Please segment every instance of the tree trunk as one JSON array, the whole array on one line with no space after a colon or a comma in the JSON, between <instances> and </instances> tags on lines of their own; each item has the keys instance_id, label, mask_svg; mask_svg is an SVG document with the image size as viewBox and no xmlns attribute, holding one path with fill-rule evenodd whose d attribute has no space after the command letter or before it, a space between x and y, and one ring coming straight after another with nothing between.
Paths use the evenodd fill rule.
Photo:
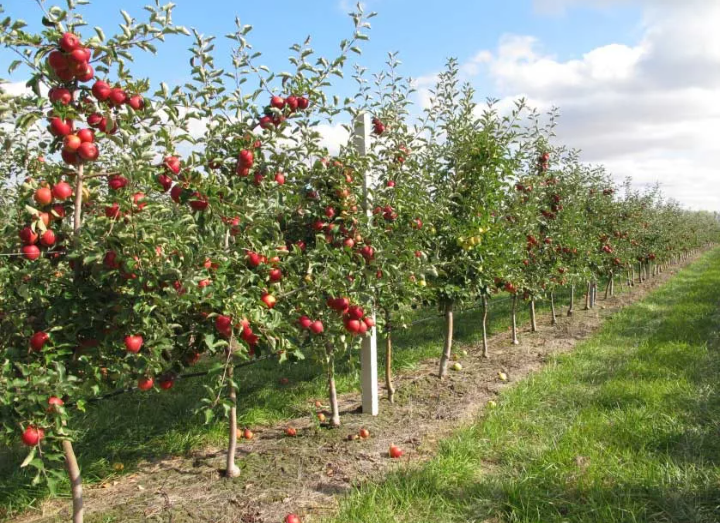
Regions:
<instances>
[{"instance_id":1,"label":"tree trunk","mask_svg":"<svg viewBox=\"0 0 720 523\"><path fill-rule=\"evenodd\" d=\"M489 358L488 346L487 329L487 319L489 306L487 296L483 295L482 298L483 313L482 322L483 346L483 350L482 355L485 358Z\"/></svg>"},{"instance_id":2,"label":"tree trunk","mask_svg":"<svg viewBox=\"0 0 720 523\"><path fill-rule=\"evenodd\" d=\"M512 300L512 345L518 345L519 341L517 337L517 318L516 314L517 308L517 296L515 293Z\"/></svg>"},{"instance_id":3,"label":"tree trunk","mask_svg":"<svg viewBox=\"0 0 720 523\"><path fill-rule=\"evenodd\" d=\"M606 300L609 298L610 294L610 289L613 279L612 271L609 276L609 279L606 286L605 295L604 299Z\"/></svg>"},{"instance_id":4,"label":"tree trunk","mask_svg":"<svg viewBox=\"0 0 720 523\"><path fill-rule=\"evenodd\" d=\"M639 264L638 281L638 283L642 284L644 280L643 279L643 266L641 261Z\"/></svg>"},{"instance_id":5,"label":"tree trunk","mask_svg":"<svg viewBox=\"0 0 720 523\"><path fill-rule=\"evenodd\" d=\"M586 288L585 301L585 305L583 310L587 310L586 311L590 309L590 304L591 284L589 280L587 282Z\"/></svg>"},{"instance_id":6,"label":"tree trunk","mask_svg":"<svg viewBox=\"0 0 720 523\"><path fill-rule=\"evenodd\" d=\"M340 418L336 387L334 367L334 348L331 344L327 344L326 349L328 368L328 377L329 397L331 409L331 422L333 427L340 427Z\"/></svg>"},{"instance_id":7,"label":"tree trunk","mask_svg":"<svg viewBox=\"0 0 720 523\"><path fill-rule=\"evenodd\" d=\"M71 490L73 506L73 515L72 519L73 523L83 523L84 517L83 490L80 471L71 441L63 439L62 444L67 470L71 485Z\"/></svg>"},{"instance_id":8,"label":"tree trunk","mask_svg":"<svg viewBox=\"0 0 720 523\"><path fill-rule=\"evenodd\" d=\"M385 316L386 320L386 353L385 357L386 369L386 386L388 394L388 399L391 404L394 403L395 388L392 382L392 344L390 314L389 310L386 310Z\"/></svg>"},{"instance_id":9,"label":"tree trunk","mask_svg":"<svg viewBox=\"0 0 720 523\"><path fill-rule=\"evenodd\" d=\"M448 301L445 305L445 309L446 331L444 348L440 362L439 375L441 379L446 376L448 364L451 354L453 338L453 301Z\"/></svg>"},{"instance_id":10,"label":"tree trunk","mask_svg":"<svg viewBox=\"0 0 720 523\"><path fill-rule=\"evenodd\" d=\"M538 331L537 324L535 306L535 301L533 297L530 302L530 306L531 326L531 330L532 332L536 332Z\"/></svg>"},{"instance_id":11,"label":"tree trunk","mask_svg":"<svg viewBox=\"0 0 720 523\"><path fill-rule=\"evenodd\" d=\"M551 315L551 325L556 327L557 323L557 318L555 305L554 296L554 292L550 293Z\"/></svg>"},{"instance_id":12,"label":"tree trunk","mask_svg":"<svg viewBox=\"0 0 720 523\"><path fill-rule=\"evenodd\" d=\"M569 308L567 312L567 316L572 316L574 313L574 296L575 286L571 284L570 303Z\"/></svg>"},{"instance_id":13,"label":"tree trunk","mask_svg":"<svg viewBox=\"0 0 720 523\"><path fill-rule=\"evenodd\" d=\"M228 395L231 403L231 407L229 413L229 441L226 459L226 477L233 478L240 476L240 470L235 464L235 460L237 445L237 396L233 381L234 366L231 354L228 357L228 368L227 372L228 384Z\"/></svg>"},{"instance_id":14,"label":"tree trunk","mask_svg":"<svg viewBox=\"0 0 720 523\"><path fill-rule=\"evenodd\" d=\"M611 273L610 286L610 295L611 297L614 296L614 275L615 274Z\"/></svg>"}]
</instances>

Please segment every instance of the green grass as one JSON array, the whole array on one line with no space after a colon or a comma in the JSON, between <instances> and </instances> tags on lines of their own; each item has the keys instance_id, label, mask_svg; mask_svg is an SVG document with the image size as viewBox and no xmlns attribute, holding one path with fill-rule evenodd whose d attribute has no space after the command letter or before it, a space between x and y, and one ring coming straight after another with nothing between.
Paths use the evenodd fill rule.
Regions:
<instances>
[{"instance_id":1,"label":"green grass","mask_svg":"<svg viewBox=\"0 0 720 523\"><path fill-rule=\"evenodd\" d=\"M340 514L332 522L391 523L510 522L565 523L662 522L695 523L720 521L720 342L717 335L720 323L720 250L714 250L649 296L613 316L593 338L580 344L575 352L555 358L544 370L524 380L500 396L498 406L442 444L439 454L427 464L400 468L380 484L366 484L342 501Z\"/></svg>"},{"instance_id":2,"label":"green grass","mask_svg":"<svg viewBox=\"0 0 720 523\"><path fill-rule=\"evenodd\" d=\"M226 423L221 420L205 425L202 418L190 414L205 393L201 379L179 381L171 391L125 395L91 406L87 414L74 419L73 427L81 431L75 446L85 482L90 483L107 479L115 475L113 463L124 463L125 473L132 472L139 461L184 454L209 445L225 446L227 436ZM311 413L311 399L327 397L324 374L317 363L307 360L279 367L275 362L262 362L239 371L237 377L240 384L238 414L239 425L269 424ZM18 467L27 452L25 448L0 449L0 517L11 515L37 503L49 493L43 486L31 487L29 476ZM394 333L395 370L411 369L424 359L439 357L443 341L443 320L439 317ZM479 309L456 314L455 339L458 344L477 344L481 339ZM359 354L355 353L339 365L338 388L340 393L359 390L358 361ZM491 302L489 329L491 333L506 329L509 325L510 301L501 296ZM411 318L427 317L437 311L425 309L412 311ZM529 315L525 306L519 312L519 321L526 322ZM558 306L567 306L568 295L558 298ZM380 354L380 376L384 375L384 354ZM279 383L279 376L287 377L291 384L284 386ZM60 485L61 494L68 495L68 485ZM385 344L379 343L380 353Z\"/></svg>"}]
</instances>

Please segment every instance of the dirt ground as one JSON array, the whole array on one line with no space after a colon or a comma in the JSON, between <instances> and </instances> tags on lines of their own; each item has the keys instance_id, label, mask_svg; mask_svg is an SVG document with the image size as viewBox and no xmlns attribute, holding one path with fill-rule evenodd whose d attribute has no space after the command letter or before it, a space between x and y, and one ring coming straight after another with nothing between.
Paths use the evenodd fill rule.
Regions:
<instances>
[{"instance_id":1,"label":"dirt ground","mask_svg":"<svg viewBox=\"0 0 720 523\"><path fill-rule=\"evenodd\" d=\"M299 513L305 523L316 522L335 511L339 497L363 481L381 479L388 471L427 460L433 455L438 441L474 419L501 390L542 367L549 357L572 350L576 344L596 331L603 321L623 307L639 299L673 275L674 271L667 272L632 290L606 300L600 298L592 311L577 310L571 318L561 313L558 326L550 327L549 317L539 316L540 332L530 333L526 325L520 331L520 346L511 345L508 331L490 338L490 359L483 359L478 346L455 346L464 368L441 381L437 378L437 360L426 361L415 370L396 377L396 402L391 406L383 396L379 416L374 418L360 414L360 398L357 393L340 397L343 427L332 430L319 428L308 418L300 418L281 425L255 428L255 439L239 443L237 464L241 469L240 477L230 480L221 476L224 465L223 449L204 449L185 457L175 457L142 464L137 472L106 484L92 486L85 491L86 521L159 522L280 523L288 512ZM12 521L18 523L69 521L71 503L65 498L44 502L40 508ZM358 432L363 426L372 434L368 440L347 441L347 436ZM406 453L401 459L389 459L389 444L398 444ZM284 436L286 426L295 426L299 435L294 438ZM499 381L500 370L508 375L508 382Z\"/></svg>"}]
</instances>

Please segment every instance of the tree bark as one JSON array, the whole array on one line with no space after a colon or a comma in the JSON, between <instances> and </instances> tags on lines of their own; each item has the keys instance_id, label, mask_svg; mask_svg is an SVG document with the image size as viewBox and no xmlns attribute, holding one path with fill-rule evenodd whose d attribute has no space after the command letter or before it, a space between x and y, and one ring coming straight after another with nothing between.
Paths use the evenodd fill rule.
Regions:
<instances>
[{"instance_id":1,"label":"tree bark","mask_svg":"<svg viewBox=\"0 0 720 523\"><path fill-rule=\"evenodd\" d=\"M613 297L614 295L614 275L611 271L610 288L610 296Z\"/></svg>"},{"instance_id":2,"label":"tree bark","mask_svg":"<svg viewBox=\"0 0 720 523\"><path fill-rule=\"evenodd\" d=\"M613 278L612 271L609 276L609 279L606 286L605 295L604 299L606 300L609 298L610 294L610 289Z\"/></svg>"},{"instance_id":3,"label":"tree bark","mask_svg":"<svg viewBox=\"0 0 720 523\"><path fill-rule=\"evenodd\" d=\"M72 519L73 523L83 523L84 519L84 505L82 479L79 467L71 440L62 440L62 446L67 470L70 481L73 507L73 514ZM73 244L77 247L79 243L79 238L82 225L82 200L84 167L81 163L78 167L76 175L74 207L73 211ZM74 277L77 283L81 275L81 260L75 260Z\"/></svg>"},{"instance_id":4,"label":"tree bark","mask_svg":"<svg viewBox=\"0 0 720 523\"><path fill-rule=\"evenodd\" d=\"M453 301L448 301L445 305L445 309L446 331L444 348L440 362L439 375L441 379L446 376L448 364L451 354L453 338Z\"/></svg>"},{"instance_id":5,"label":"tree bark","mask_svg":"<svg viewBox=\"0 0 720 523\"><path fill-rule=\"evenodd\" d=\"M587 282L586 288L585 301L585 305L583 310L590 310L590 302L591 284L589 280Z\"/></svg>"},{"instance_id":6,"label":"tree bark","mask_svg":"<svg viewBox=\"0 0 720 523\"><path fill-rule=\"evenodd\" d=\"M517 337L517 318L516 314L517 308L517 296L515 293L512 300L512 345L518 345L519 341Z\"/></svg>"},{"instance_id":7,"label":"tree bark","mask_svg":"<svg viewBox=\"0 0 720 523\"><path fill-rule=\"evenodd\" d=\"M570 303L569 308L567 312L567 316L572 316L574 313L574 296L575 286L571 284Z\"/></svg>"},{"instance_id":8,"label":"tree bark","mask_svg":"<svg viewBox=\"0 0 720 523\"><path fill-rule=\"evenodd\" d=\"M385 357L386 369L386 386L388 394L388 399L391 404L394 402L395 389L392 380L392 347L391 324L390 320L391 318L389 310L386 310L385 316L386 320L386 353Z\"/></svg>"},{"instance_id":9,"label":"tree bark","mask_svg":"<svg viewBox=\"0 0 720 523\"><path fill-rule=\"evenodd\" d=\"M226 477L231 478L239 477L240 472L239 468L235 465L235 460L237 445L237 396L233 381L233 375L234 367L231 354L228 358L228 368L227 372L228 384L228 394L231 404L229 415L229 441L226 459Z\"/></svg>"},{"instance_id":10,"label":"tree bark","mask_svg":"<svg viewBox=\"0 0 720 523\"><path fill-rule=\"evenodd\" d=\"M482 354L483 358L489 358L488 344L487 329L487 319L489 306L487 296L483 295L482 298L483 313L482 322L483 348Z\"/></svg>"},{"instance_id":11,"label":"tree bark","mask_svg":"<svg viewBox=\"0 0 720 523\"><path fill-rule=\"evenodd\" d=\"M72 519L73 523L83 523L84 517L83 489L80 471L71 441L63 439L62 444L66 465L70 481L73 507L73 514Z\"/></svg>"},{"instance_id":12,"label":"tree bark","mask_svg":"<svg viewBox=\"0 0 720 523\"><path fill-rule=\"evenodd\" d=\"M557 323L557 318L555 305L554 296L554 292L550 293L551 315L551 325L556 327Z\"/></svg>"},{"instance_id":13,"label":"tree bark","mask_svg":"<svg viewBox=\"0 0 720 523\"><path fill-rule=\"evenodd\" d=\"M335 379L334 364L334 347L330 344L326 344L326 352L328 359L328 379L329 397L331 409L331 422L333 427L340 427L340 418Z\"/></svg>"},{"instance_id":14,"label":"tree bark","mask_svg":"<svg viewBox=\"0 0 720 523\"><path fill-rule=\"evenodd\" d=\"M535 301L533 297L530 302L530 306L531 326L531 330L532 332L536 332L538 331L537 324L535 306Z\"/></svg>"}]
</instances>

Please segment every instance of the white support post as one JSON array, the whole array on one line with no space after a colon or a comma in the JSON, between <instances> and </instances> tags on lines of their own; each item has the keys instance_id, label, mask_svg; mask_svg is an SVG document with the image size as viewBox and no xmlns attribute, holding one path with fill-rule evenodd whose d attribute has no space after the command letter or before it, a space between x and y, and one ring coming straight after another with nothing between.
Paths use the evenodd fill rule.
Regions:
<instances>
[{"instance_id":1,"label":"white support post","mask_svg":"<svg viewBox=\"0 0 720 523\"><path fill-rule=\"evenodd\" d=\"M362 407L363 413L370 414L374 416L378 415L379 411L378 373L377 352L377 330L374 326L370 331L370 335L363 338L361 350L361 373ZM369 114L360 113L354 121L354 129L352 140L355 149L359 154L364 155L368 152L370 141L371 118ZM369 193L375 181L373 173L366 171L363 179L364 195L363 205L368 216L372 216ZM375 320L375 310L368 314Z\"/></svg>"}]
</instances>

